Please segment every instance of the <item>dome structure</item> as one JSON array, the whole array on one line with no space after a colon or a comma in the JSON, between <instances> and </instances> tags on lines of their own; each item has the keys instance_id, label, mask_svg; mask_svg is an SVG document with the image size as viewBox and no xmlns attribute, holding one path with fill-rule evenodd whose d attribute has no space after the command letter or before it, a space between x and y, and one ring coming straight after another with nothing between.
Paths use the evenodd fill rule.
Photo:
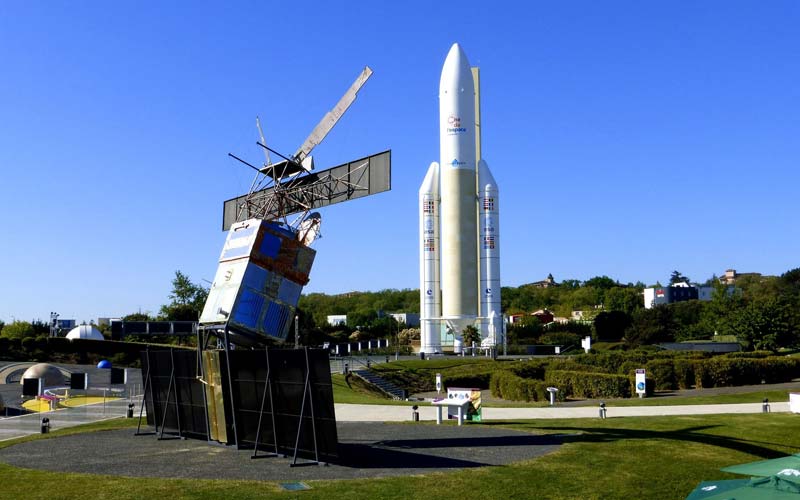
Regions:
<instances>
[{"instance_id":1,"label":"dome structure","mask_svg":"<svg viewBox=\"0 0 800 500\"><path fill-rule=\"evenodd\" d=\"M65 337L70 340L77 339L100 340L105 340L102 334L97 328L92 325L79 325L72 329Z\"/></svg>"},{"instance_id":2,"label":"dome structure","mask_svg":"<svg viewBox=\"0 0 800 500\"><path fill-rule=\"evenodd\" d=\"M65 377L60 369L52 365L45 363L40 363L32 366L27 369L20 380L20 384L22 384L25 378L44 378L44 387L56 387L65 385Z\"/></svg>"}]
</instances>

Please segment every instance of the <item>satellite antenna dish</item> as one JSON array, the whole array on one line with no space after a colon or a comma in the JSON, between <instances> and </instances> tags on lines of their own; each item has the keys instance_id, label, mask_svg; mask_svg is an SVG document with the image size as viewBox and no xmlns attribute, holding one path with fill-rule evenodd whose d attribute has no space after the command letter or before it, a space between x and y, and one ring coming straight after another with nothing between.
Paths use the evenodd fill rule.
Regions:
<instances>
[{"instance_id":1,"label":"satellite antenna dish","mask_svg":"<svg viewBox=\"0 0 800 500\"><path fill-rule=\"evenodd\" d=\"M288 157L267 146L259 117L255 118L260 140L256 143L264 149L266 162L261 168L255 166L230 153L228 155L258 172L243 203L237 206L236 220L240 221L249 218L256 218L268 220L282 219L283 224L298 232L298 238L312 242L319 234L320 214L305 226L303 226L311 209L320 205L315 203L315 198L322 189L319 183L336 184L347 181L337 178L323 177L317 182L299 182L314 169L313 157L309 153L320 144L345 113L356 98L357 94L372 74L372 70L367 66L362 71L334 107L328 111L293 155ZM286 216L301 213L300 217L290 224ZM271 162L269 152L283 159L275 163ZM364 165L369 169L369 157Z\"/></svg>"}]
</instances>

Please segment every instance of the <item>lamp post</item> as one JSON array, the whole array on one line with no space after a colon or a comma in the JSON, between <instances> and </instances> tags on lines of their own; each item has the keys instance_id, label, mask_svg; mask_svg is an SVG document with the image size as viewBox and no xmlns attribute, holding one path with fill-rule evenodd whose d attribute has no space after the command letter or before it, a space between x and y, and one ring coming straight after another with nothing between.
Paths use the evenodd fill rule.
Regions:
<instances>
[{"instance_id":1,"label":"lamp post","mask_svg":"<svg viewBox=\"0 0 800 500\"><path fill-rule=\"evenodd\" d=\"M295 323L295 349L299 349L299 315L295 315L295 319L294 317Z\"/></svg>"}]
</instances>

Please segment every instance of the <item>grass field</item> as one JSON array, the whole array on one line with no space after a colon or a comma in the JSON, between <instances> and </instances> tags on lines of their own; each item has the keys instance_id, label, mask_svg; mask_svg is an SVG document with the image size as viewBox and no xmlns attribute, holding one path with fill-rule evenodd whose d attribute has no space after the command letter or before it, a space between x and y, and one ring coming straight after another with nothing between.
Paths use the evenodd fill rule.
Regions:
<instances>
[{"instance_id":1,"label":"grass field","mask_svg":"<svg viewBox=\"0 0 800 500\"><path fill-rule=\"evenodd\" d=\"M68 474L22 469L0 464L4 498L75 498L84 497L118 499L158 497L181 498L234 498L373 499L450 498L511 499L515 498L560 499L683 499L700 481L736 477L718 471L720 467L800 452L800 417L791 414L702 416L558 420L485 423L540 434L561 434L564 444L559 451L535 460L504 466L399 478L331 481L308 481L311 490L285 493L275 482L208 480L139 479L79 474ZM47 437L35 436L24 439L49 439L63 434L132 426L132 420L120 419L56 432ZM3 448L20 441L0 443Z\"/></svg>"}]
</instances>

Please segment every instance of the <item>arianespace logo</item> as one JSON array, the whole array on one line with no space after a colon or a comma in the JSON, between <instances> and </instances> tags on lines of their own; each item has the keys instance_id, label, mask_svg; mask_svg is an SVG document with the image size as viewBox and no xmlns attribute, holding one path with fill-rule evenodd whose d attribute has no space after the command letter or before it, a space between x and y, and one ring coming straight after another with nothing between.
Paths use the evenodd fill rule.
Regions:
<instances>
[{"instance_id":1,"label":"arianespace logo","mask_svg":"<svg viewBox=\"0 0 800 500\"><path fill-rule=\"evenodd\" d=\"M457 116L450 115L448 119L448 125L445 131L449 134L457 134L466 132L466 128L461 127L461 118Z\"/></svg>"},{"instance_id":2,"label":"arianespace logo","mask_svg":"<svg viewBox=\"0 0 800 500\"><path fill-rule=\"evenodd\" d=\"M454 158L450 164L453 168L458 168L466 165L466 162L460 161Z\"/></svg>"}]
</instances>

